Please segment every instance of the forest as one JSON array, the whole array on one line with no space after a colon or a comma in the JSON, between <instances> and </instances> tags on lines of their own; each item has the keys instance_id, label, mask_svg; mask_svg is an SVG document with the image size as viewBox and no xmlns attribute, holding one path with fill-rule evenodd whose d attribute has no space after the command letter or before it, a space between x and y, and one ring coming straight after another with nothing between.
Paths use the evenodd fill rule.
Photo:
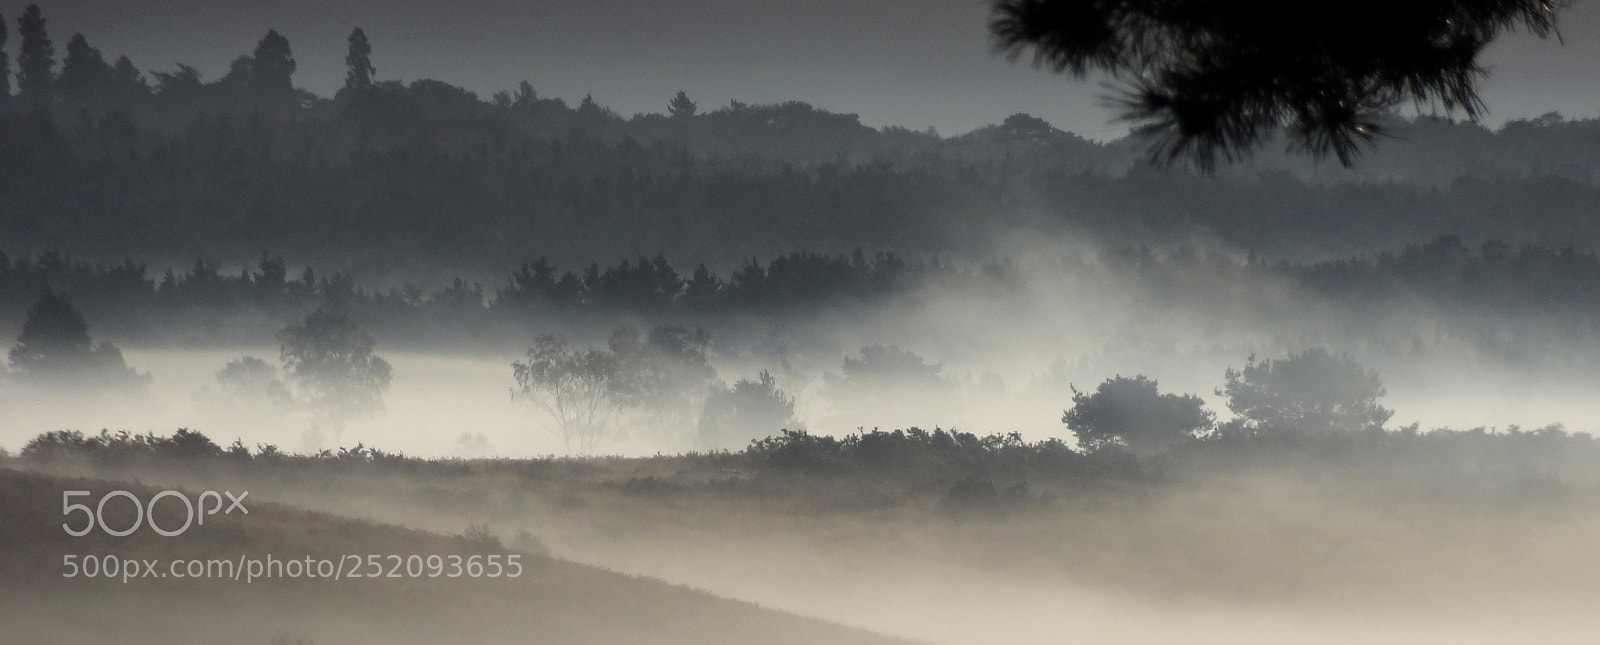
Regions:
<instances>
[{"instance_id":1,"label":"forest","mask_svg":"<svg viewBox=\"0 0 1600 645\"><path fill-rule=\"evenodd\" d=\"M564 267L644 254L731 272L747 260L797 252L954 257L980 262L1003 256L1019 236L1128 246L1197 244L1254 250L1269 259L1325 259L1389 249L1453 233L1474 246L1490 240L1594 250L1600 121L1556 115L1505 124L1497 130L1438 118L1395 115L1394 138L1356 170L1320 166L1269 146L1256 158L1209 179L1144 163L1137 138L1092 142L1022 113L973 132L951 135L862 126L854 115L829 113L800 102L699 107L689 96L662 97L663 112L621 116L588 97L576 102L540 96L530 83L485 99L440 80L382 81L374 71L384 51L357 28L350 36L346 84L334 97L319 97L294 86L295 59L289 38L271 31L222 78L206 81L186 64L173 71L143 71L124 56L113 60L75 33L59 56L41 10L18 22L17 92L0 99L0 241L13 256L54 251L110 260L134 255L163 269L193 260L238 265L267 252L336 270L417 282L444 269L481 280L542 256Z\"/></svg>"}]
</instances>

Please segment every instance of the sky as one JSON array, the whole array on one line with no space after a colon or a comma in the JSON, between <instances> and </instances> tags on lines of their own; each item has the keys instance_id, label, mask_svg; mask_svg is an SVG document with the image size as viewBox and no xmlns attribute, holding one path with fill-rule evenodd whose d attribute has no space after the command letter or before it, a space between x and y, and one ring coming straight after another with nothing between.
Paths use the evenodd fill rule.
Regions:
<instances>
[{"instance_id":1,"label":"sky","mask_svg":"<svg viewBox=\"0 0 1600 645\"><path fill-rule=\"evenodd\" d=\"M52 0L41 3L59 56L71 34L81 32L110 59L127 53L142 70L171 70L178 61L198 67L208 81L222 76L232 58L249 52L269 27L289 37L298 62L297 85L328 96L342 83L345 37L357 25L369 34L380 79L438 78L487 96L527 79L541 96L563 98L573 105L586 94L625 115L663 111L672 94L683 89L704 108L723 106L731 99L754 103L802 100L831 111L857 114L870 126L933 127L943 134L958 134L1022 111L1093 139L1113 138L1123 133L1100 102L1101 80L1072 81L996 55L986 32L987 4L981 0L384 0ZM1600 3L1578 0L1560 23L1565 44L1517 34L1495 43L1482 59L1492 74L1483 87L1491 124L1558 111L1573 118L1600 116ZM15 20L26 2L0 0L0 9L13 33L7 48L16 56Z\"/></svg>"}]
</instances>

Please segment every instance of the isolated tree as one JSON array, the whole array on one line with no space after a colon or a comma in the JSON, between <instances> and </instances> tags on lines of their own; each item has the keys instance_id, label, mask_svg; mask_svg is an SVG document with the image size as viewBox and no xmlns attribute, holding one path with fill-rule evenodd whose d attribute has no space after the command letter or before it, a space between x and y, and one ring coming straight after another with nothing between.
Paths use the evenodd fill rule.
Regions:
<instances>
[{"instance_id":1,"label":"isolated tree","mask_svg":"<svg viewBox=\"0 0 1600 645\"><path fill-rule=\"evenodd\" d=\"M536 338L534 346L527 351L526 360L512 363L515 384L511 390L513 399L527 403L549 418L550 427L562 440L569 454L592 454L599 446L620 436L621 430L614 419L623 402L616 394L617 361L615 355L606 350L573 348L560 335L544 334Z\"/></svg>"},{"instance_id":2,"label":"isolated tree","mask_svg":"<svg viewBox=\"0 0 1600 645\"><path fill-rule=\"evenodd\" d=\"M248 86L255 99L265 106L275 109L293 108L297 99L291 78L296 69L296 62L293 57L289 41L275 30L270 30L259 42L250 58Z\"/></svg>"},{"instance_id":3,"label":"isolated tree","mask_svg":"<svg viewBox=\"0 0 1600 645\"><path fill-rule=\"evenodd\" d=\"M686 92L680 90L669 103L668 108L669 115L674 118L685 118L694 116L697 110L697 104L689 98Z\"/></svg>"},{"instance_id":4,"label":"isolated tree","mask_svg":"<svg viewBox=\"0 0 1600 645\"><path fill-rule=\"evenodd\" d=\"M18 20L18 31L21 41L18 62L18 89L21 96L37 105L47 104L51 95L54 78L54 49L46 28L46 22L38 5L33 3L25 9L23 14Z\"/></svg>"},{"instance_id":5,"label":"isolated tree","mask_svg":"<svg viewBox=\"0 0 1600 645\"><path fill-rule=\"evenodd\" d=\"M79 311L61 295L47 288L30 308L17 343L8 354L11 369L19 380L28 384L79 388L90 392L142 386L149 378L128 367L119 349L109 343L93 343L87 323Z\"/></svg>"},{"instance_id":6,"label":"isolated tree","mask_svg":"<svg viewBox=\"0 0 1600 645\"><path fill-rule=\"evenodd\" d=\"M306 316L301 324L288 326L279 332L280 356L285 371L319 423L337 431L354 418L376 413L382 409L382 398L392 379L390 363L374 353L376 342L346 315L325 310L318 310Z\"/></svg>"},{"instance_id":7,"label":"isolated tree","mask_svg":"<svg viewBox=\"0 0 1600 645\"><path fill-rule=\"evenodd\" d=\"M757 380L741 379L731 386L719 386L705 399L703 412L699 422L699 442L703 447L737 449L752 440L775 435L782 430L798 430L798 424L794 417L795 400L777 387L776 380L769 372L762 370Z\"/></svg>"},{"instance_id":8,"label":"isolated tree","mask_svg":"<svg viewBox=\"0 0 1600 645\"><path fill-rule=\"evenodd\" d=\"M376 70L370 59L372 49L366 35L362 29L358 27L353 30L348 38L348 52L345 60L347 67L345 83L346 88L360 90L369 88L372 83L372 77Z\"/></svg>"},{"instance_id":9,"label":"isolated tree","mask_svg":"<svg viewBox=\"0 0 1600 645\"><path fill-rule=\"evenodd\" d=\"M1381 428L1394 413L1376 402L1386 393L1378 374L1361 366L1349 356L1334 356L1319 347L1278 359L1259 361L1252 354L1242 369L1225 371L1226 386L1217 394L1227 396L1227 406L1238 418L1229 426L1229 430L1246 432L1285 431L1313 432L1362 430Z\"/></svg>"},{"instance_id":10,"label":"isolated tree","mask_svg":"<svg viewBox=\"0 0 1600 645\"><path fill-rule=\"evenodd\" d=\"M1086 394L1073 388L1073 407L1065 412L1062 420L1074 433L1080 447L1091 451L1114 445L1123 445L1136 454L1147 455L1161 452L1210 428L1215 416L1205 409L1201 399L1193 395L1161 394L1156 381L1141 375L1129 378L1118 375L1100 384L1092 394Z\"/></svg>"},{"instance_id":11,"label":"isolated tree","mask_svg":"<svg viewBox=\"0 0 1600 645\"><path fill-rule=\"evenodd\" d=\"M1565 0L1362 0L1289 5L1263 0L992 0L990 29L998 45L1012 60L1030 54L1034 65L1084 78L1092 71L1104 72L1127 87L1118 104L1136 132L1154 138L1153 156L1167 161L1187 158L1203 168L1248 154L1277 132L1318 157L1332 153L1345 166L1380 133L1380 116L1404 102L1440 106L1475 119L1484 113L1476 83L1486 74L1476 59L1491 41L1508 30L1523 28L1542 37L1554 31L1557 12L1570 4Z\"/></svg>"}]
</instances>

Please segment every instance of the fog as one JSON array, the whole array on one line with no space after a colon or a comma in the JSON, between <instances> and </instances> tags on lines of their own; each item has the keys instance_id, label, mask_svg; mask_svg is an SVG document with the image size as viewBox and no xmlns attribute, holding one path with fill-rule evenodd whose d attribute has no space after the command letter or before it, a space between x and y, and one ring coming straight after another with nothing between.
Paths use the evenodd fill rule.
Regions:
<instances>
[{"instance_id":1,"label":"fog","mask_svg":"<svg viewBox=\"0 0 1600 645\"><path fill-rule=\"evenodd\" d=\"M98 395L16 389L0 445L14 451L40 431L67 429L165 433L180 426L200 430L222 443L273 444L286 451L308 453L360 444L419 457L514 457L569 454L548 418L512 396L512 367L539 333L562 333L578 346L605 346L605 336L617 325L680 324L708 331L707 359L717 379L730 383L769 371L795 404L795 428L841 436L863 428L951 428L981 434L1018 432L1030 440L1072 436L1059 421L1073 394L1114 376L1142 374L1158 380L1164 391L1196 394L1225 421L1230 415L1220 389L1225 369L1241 367L1249 356L1275 357L1317 346L1351 356L1380 375L1387 394L1381 402L1396 412L1389 427L1456 428L1564 425L1585 432L1600 427L1600 405L1591 394L1600 382L1587 366L1600 352L1593 338L1560 332L1517 312L1454 314L1433 303L1352 303L1327 297L1277 274L1210 275L1181 266L1150 271L1118 266L1106 252L1048 253L1019 247L1013 250L1022 276L1002 281L927 281L883 302L853 303L795 317L692 315L563 319L558 316L496 327L463 352L460 339L438 333L377 342L376 353L392 364L393 380L377 413L352 419L341 428L318 428L302 409L263 407L218 394L217 372L232 360L249 355L276 364L280 348L269 343L200 349L140 348L137 339L116 338L130 367L151 377L145 393ZM711 448L740 449L746 441L776 433L780 427L746 428L747 438L710 445L692 435L700 401L694 400L687 427L663 427L650 408L630 412L625 432L598 453L639 456ZM868 346L895 346L938 368L935 381L898 383L894 374L827 385Z\"/></svg>"},{"instance_id":2,"label":"fog","mask_svg":"<svg viewBox=\"0 0 1600 645\"><path fill-rule=\"evenodd\" d=\"M481 643L662 644L1431 643L1600 642L1600 440L1600 120L1562 78L1593 76L1590 43L1544 61L1557 10L1577 36L1600 25L1595 7L1533 2L1406 5L1382 22L1340 8L1287 27L1253 12L1163 12L1157 3L1075 3L1112 33L1058 34L1061 2L982 2L882 11L872 3L631 6L625 3L418 6L383 17L360 5L109 7L67 0L0 12L0 288L0 643ZM256 576L249 567L289 558L336 574ZM1138 80L1090 111L1101 72ZM526 83L506 74L531 52L541 53ZM219 492L247 508L208 513ZM423 34L441 11L468 18Z\"/></svg>"}]
</instances>

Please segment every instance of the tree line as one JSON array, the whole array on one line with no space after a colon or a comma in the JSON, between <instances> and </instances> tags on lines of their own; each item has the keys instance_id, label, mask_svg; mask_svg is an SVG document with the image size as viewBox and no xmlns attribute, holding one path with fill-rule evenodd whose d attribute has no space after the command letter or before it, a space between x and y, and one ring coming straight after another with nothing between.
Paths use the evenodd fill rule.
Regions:
<instances>
[{"instance_id":1,"label":"tree line","mask_svg":"<svg viewBox=\"0 0 1600 645\"><path fill-rule=\"evenodd\" d=\"M281 324L322 307L343 312L364 323L391 330L431 320L476 329L494 322L632 315L652 319L674 316L711 319L747 315L771 318L790 317L835 307L864 310L902 300L928 288L1001 292L1065 277L1103 283L1133 278L1152 295L1205 307L1217 284L1244 284L1286 278L1309 294L1327 298L1352 314L1377 315L1423 301L1461 325L1519 315L1559 329L1568 338L1600 336L1592 313L1600 303L1600 254L1579 249L1532 244L1517 247L1491 240L1474 248L1452 235L1394 250L1316 262L1276 262L1181 247L1161 253L1141 246L1114 249L1098 256L1063 255L1058 263L999 260L976 264L934 259L911 260L892 253L785 253L765 262L752 258L725 275L702 264L683 270L660 255L565 270L541 257L518 265L495 286L457 277L429 290L413 283L381 290L347 272L321 272L310 266L292 269L282 257L264 255L252 266L229 271L199 259L185 269L156 272L136 261L92 262L53 252L14 258L0 252L0 319L20 320L27 307L47 288L59 291L119 335L159 339L184 317L230 314Z\"/></svg>"},{"instance_id":2,"label":"tree line","mask_svg":"<svg viewBox=\"0 0 1600 645\"><path fill-rule=\"evenodd\" d=\"M1282 258L1326 248L1354 254L1454 231L1469 240L1570 240L1592 249L1591 205L1600 200L1600 121L1544 116L1498 129L1419 118L1400 128L1406 140L1366 159L1357 171L1329 170L1270 153L1210 180L1139 164L1139 141L1090 142L1025 114L955 137L860 125L853 115L830 113L800 102L703 108L688 94L663 98L663 112L622 117L589 96L575 105L539 94L529 83L486 99L440 80L392 81L378 75L383 47L358 29L349 36L346 85L330 99L294 87L296 60L288 37L271 30L219 80L203 82L194 68L144 73L124 56L111 63L80 34L72 37L61 60L37 4L18 18L17 94L0 97L0 233L13 253L61 249L104 259L134 254L176 259L204 252L233 263L272 247L322 263L336 258L375 271L424 275L444 268L489 271L542 254L569 266L598 257L664 254L715 265L797 249L846 254L854 247L910 253L988 253L1008 230L1088 236L1115 244L1168 244L1206 236Z\"/></svg>"}]
</instances>

